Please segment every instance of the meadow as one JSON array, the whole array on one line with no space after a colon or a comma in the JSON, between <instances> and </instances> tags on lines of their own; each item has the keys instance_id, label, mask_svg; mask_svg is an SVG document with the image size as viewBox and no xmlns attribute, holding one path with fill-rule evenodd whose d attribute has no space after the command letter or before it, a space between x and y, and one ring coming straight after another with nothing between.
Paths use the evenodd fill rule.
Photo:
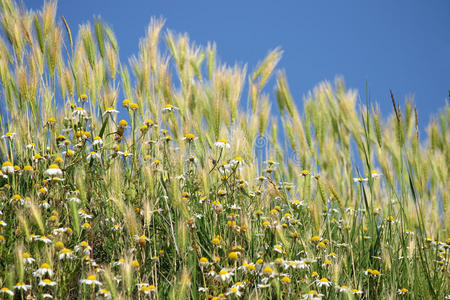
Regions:
<instances>
[{"instance_id":1,"label":"meadow","mask_svg":"<svg viewBox=\"0 0 450 300\"><path fill-rule=\"evenodd\" d=\"M318 84L302 101L294 100L284 72L276 69L283 52L279 49L271 50L254 70L248 71L245 65L220 63L214 43L202 47L191 42L187 36L165 29L163 19L152 18L145 36L139 42L139 52L124 63L119 58L119 46L111 27L98 18L79 26L57 16L56 2L46 2L40 11L30 11L11 0L1 0L0 69L0 298L5 299L441 299L450 299L450 236L449 232L450 110L448 103L426 124L419 124L414 103L400 101L391 91L392 113L384 117L370 95L346 88L342 79Z\"/></svg>"}]
</instances>

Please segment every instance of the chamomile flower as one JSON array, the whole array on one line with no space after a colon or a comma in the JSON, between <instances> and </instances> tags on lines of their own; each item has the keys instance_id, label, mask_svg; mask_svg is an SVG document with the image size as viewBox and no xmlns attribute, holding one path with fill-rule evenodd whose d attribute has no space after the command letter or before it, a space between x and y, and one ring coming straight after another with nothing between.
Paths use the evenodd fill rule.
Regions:
<instances>
[{"instance_id":1,"label":"chamomile flower","mask_svg":"<svg viewBox=\"0 0 450 300\"><path fill-rule=\"evenodd\" d=\"M59 256L58 256L60 260L67 259L72 259L73 257L73 255L72 250L68 249L69 248L64 248L59 252Z\"/></svg>"},{"instance_id":2,"label":"chamomile flower","mask_svg":"<svg viewBox=\"0 0 450 300\"><path fill-rule=\"evenodd\" d=\"M316 283L318 287L323 287L323 286L327 287L331 286L331 282L326 278L324 277L319 280L316 280Z\"/></svg>"},{"instance_id":3,"label":"chamomile flower","mask_svg":"<svg viewBox=\"0 0 450 300\"><path fill-rule=\"evenodd\" d=\"M226 269L222 269L217 275L218 278L224 282L231 280L234 274L233 272Z\"/></svg>"},{"instance_id":4,"label":"chamomile flower","mask_svg":"<svg viewBox=\"0 0 450 300\"><path fill-rule=\"evenodd\" d=\"M90 275L85 279L80 280L81 284L92 285L102 286L102 283L99 281L98 281L96 276L94 275Z\"/></svg>"},{"instance_id":5,"label":"chamomile flower","mask_svg":"<svg viewBox=\"0 0 450 300\"><path fill-rule=\"evenodd\" d=\"M42 287L49 286L56 286L56 282L52 281L49 279L44 279L39 282L39 286L44 286Z\"/></svg>"},{"instance_id":6,"label":"chamomile flower","mask_svg":"<svg viewBox=\"0 0 450 300\"><path fill-rule=\"evenodd\" d=\"M14 138L16 134L17 133L11 132L6 132L1 138L4 140L10 140L14 139Z\"/></svg>"},{"instance_id":7,"label":"chamomile flower","mask_svg":"<svg viewBox=\"0 0 450 300\"><path fill-rule=\"evenodd\" d=\"M187 142L191 142L195 140L196 139L198 138L196 137L195 136L195 135L191 133L187 133L187 135L186 133L182 140Z\"/></svg>"},{"instance_id":8,"label":"chamomile flower","mask_svg":"<svg viewBox=\"0 0 450 300\"><path fill-rule=\"evenodd\" d=\"M318 300L322 299L322 298L324 295L314 290L310 290L308 293L303 295L303 299Z\"/></svg>"},{"instance_id":9,"label":"chamomile flower","mask_svg":"<svg viewBox=\"0 0 450 300\"><path fill-rule=\"evenodd\" d=\"M14 289L26 291L30 290L32 286L24 283L25 282L18 282L14 287Z\"/></svg>"},{"instance_id":10,"label":"chamomile flower","mask_svg":"<svg viewBox=\"0 0 450 300\"><path fill-rule=\"evenodd\" d=\"M109 291L105 289L100 289L97 294L99 295L97 296L100 296L106 299L111 299L112 296L110 291Z\"/></svg>"},{"instance_id":11,"label":"chamomile flower","mask_svg":"<svg viewBox=\"0 0 450 300\"><path fill-rule=\"evenodd\" d=\"M108 107L104 112L102 116L104 117L107 116L112 116L112 114L116 114L120 111L115 110L113 107Z\"/></svg>"},{"instance_id":12,"label":"chamomile flower","mask_svg":"<svg viewBox=\"0 0 450 300\"><path fill-rule=\"evenodd\" d=\"M2 287L0 290L0 294L8 294L10 296L14 296L14 292L12 291L7 287Z\"/></svg>"},{"instance_id":13,"label":"chamomile flower","mask_svg":"<svg viewBox=\"0 0 450 300\"><path fill-rule=\"evenodd\" d=\"M245 165L245 163L242 157L238 156L235 157L235 158L230 161L230 163L236 166L241 166Z\"/></svg>"},{"instance_id":14,"label":"chamomile flower","mask_svg":"<svg viewBox=\"0 0 450 300\"><path fill-rule=\"evenodd\" d=\"M243 293L236 287L234 286L232 286L226 293L227 296L230 296L241 297Z\"/></svg>"},{"instance_id":15,"label":"chamomile flower","mask_svg":"<svg viewBox=\"0 0 450 300\"><path fill-rule=\"evenodd\" d=\"M1 169L3 173L8 174L14 174L14 168L13 164L9 161L5 161L2 165L2 168Z\"/></svg>"},{"instance_id":16,"label":"chamomile flower","mask_svg":"<svg viewBox=\"0 0 450 300\"><path fill-rule=\"evenodd\" d=\"M83 95L82 93L79 97L79 101L81 102L83 102L87 101L88 97L84 92Z\"/></svg>"},{"instance_id":17,"label":"chamomile flower","mask_svg":"<svg viewBox=\"0 0 450 300\"><path fill-rule=\"evenodd\" d=\"M93 141L92 146L96 146L100 148L103 147L103 141L100 136L95 136L97 137L94 137Z\"/></svg>"},{"instance_id":18,"label":"chamomile flower","mask_svg":"<svg viewBox=\"0 0 450 300\"><path fill-rule=\"evenodd\" d=\"M39 269L34 272L33 271L33 276L37 277L41 277L45 275L51 276L53 275L53 271L51 270L51 266L47 263L45 263L41 265Z\"/></svg>"},{"instance_id":19,"label":"chamomile flower","mask_svg":"<svg viewBox=\"0 0 450 300\"><path fill-rule=\"evenodd\" d=\"M167 113L165 112L170 112L177 111L179 108L172 105L171 104L167 104L162 110L162 112Z\"/></svg>"},{"instance_id":20,"label":"chamomile flower","mask_svg":"<svg viewBox=\"0 0 450 300\"><path fill-rule=\"evenodd\" d=\"M35 262L35 259L32 257L31 257L30 253L26 252L25 251L22 255L23 260L24 264L31 264Z\"/></svg>"},{"instance_id":21,"label":"chamomile flower","mask_svg":"<svg viewBox=\"0 0 450 300\"><path fill-rule=\"evenodd\" d=\"M48 169L44 172L44 175L46 176L55 177L53 176L61 177L63 173L62 172L62 171L57 164L51 164Z\"/></svg>"},{"instance_id":22,"label":"chamomile flower","mask_svg":"<svg viewBox=\"0 0 450 300\"><path fill-rule=\"evenodd\" d=\"M299 173L303 176L305 176L310 175L310 171L306 169L303 170Z\"/></svg>"},{"instance_id":23,"label":"chamomile flower","mask_svg":"<svg viewBox=\"0 0 450 300\"><path fill-rule=\"evenodd\" d=\"M91 151L87 157L88 161L96 160L100 160L101 158L101 154L95 151Z\"/></svg>"},{"instance_id":24,"label":"chamomile flower","mask_svg":"<svg viewBox=\"0 0 450 300\"><path fill-rule=\"evenodd\" d=\"M47 236L43 235L44 236L40 236L36 237L36 240L38 241L45 242L43 243L48 244L52 242L51 239L50 240Z\"/></svg>"},{"instance_id":25,"label":"chamomile flower","mask_svg":"<svg viewBox=\"0 0 450 300\"><path fill-rule=\"evenodd\" d=\"M283 250L281 245L277 244L278 245L275 245L273 249L274 251L279 253L283 253Z\"/></svg>"},{"instance_id":26,"label":"chamomile flower","mask_svg":"<svg viewBox=\"0 0 450 300\"><path fill-rule=\"evenodd\" d=\"M125 158L133 156L133 154L128 152L129 151L125 151L121 152L123 151L118 151L117 154L118 154Z\"/></svg>"},{"instance_id":27,"label":"chamomile flower","mask_svg":"<svg viewBox=\"0 0 450 300\"><path fill-rule=\"evenodd\" d=\"M218 140L213 144L217 147L220 148L227 148L229 149L231 147L227 140L223 138L222 138Z\"/></svg>"},{"instance_id":28,"label":"chamomile flower","mask_svg":"<svg viewBox=\"0 0 450 300\"><path fill-rule=\"evenodd\" d=\"M114 263L113 265L116 266L124 266L125 264L125 259L121 258L115 262Z\"/></svg>"},{"instance_id":29,"label":"chamomile flower","mask_svg":"<svg viewBox=\"0 0 450 300\"><path fill-rule=\"evenodd\" d=\"M201 257L199 261L200 266L204 267L209 265L210 264L208 258L204 257Z\"/></svg>"},{"instance_id":30,"label":"chamomile flower","mask_svg":"<svg viewBox=\"0 0 450 300\"><path fill-rule=\"evenodd\" d=\"M81 200L78 198L74 196L72 197L70 197L66 200L69 202L73 202L79 204L81 203Z\"/></svg>"},{"instance_id":31,"label":"chamomile flower","mask_svg":"<svg viewBox=\"0 0 450 300\"><path fill-rule=\"evenodd\" d=\"M353 178L353 181L356 182L367 182L368 180L368 178L358 177Z\"/></svg>"},{"instance_id":32,"label":"chamomile flower","mask_svg":"<svg viewBox=\"0 0 450 300\"><path fill-rule=\"evenodd\" d=\"M351 293L355 295L362 294L363 294L363 291L357 289L353 289L352 288Z\"/></svg>"},{"instance_id":33,"label":"chamomile flower","mask_svg":"<svg viewBox=\"0 0 450 300\"><path fill-rule=\"evenodd\" d=\"M371 173L371 177L373 178L377 178L383 175L384 174L379 173L375 170L372 170Z\"/></svg>"},{"instance_id":34,"label":"chamomile flower","mask_svg":"<svg viewBox=\"0 0 450 300\"><path fill-rule=\"evenodd\" d=\"M83 254L87 256L91 254L90 253L92 249L86 241L82 241L74 248L75 252L83 252Z\"/></svg>"},{"instance_id":35,"label":"chamomile flower","mask_svg":"<svg viewBox=\"0 0 450 300\"><path fill-rule=\"evenodd\" d=\"M35 143L32 142L28 144L27 143L26 147L29 151L30 150L34 151L36 147Z\"/></svg>"},{"instance_id":36,"label":"chamomile flower","mask_svg":"<svg viewBox=\"0 0 450 300\"><path fill-rule=\"evenodd\" d=\"M148 295L151 293L156 293L157 291L157 290L156 286L152 285L142 285L139 290L145 294Z\"/></svg>"},{"instance_id":37,"label":"chamomile flower","mask_svg":"<svg viewBox=\"0 0 450 300\"><path fill-rule=\"evenodd\" d=\"M78 119L86 116L87 115L87 111L85 110L81 107L77 107L72 113L73 117L77 118Z\"/></svg>"},{"instance_id":38,"label":"chamomile flower","mask_svg":"<svg viewBox=\"0 0 450 300\"><path fill-rule=\"evenodd\" d=\"M339 286L338 285L334 287L341 293L345 293L350 291L350 288L349 287L345 285Z\"/></svg>"}]
</instances>

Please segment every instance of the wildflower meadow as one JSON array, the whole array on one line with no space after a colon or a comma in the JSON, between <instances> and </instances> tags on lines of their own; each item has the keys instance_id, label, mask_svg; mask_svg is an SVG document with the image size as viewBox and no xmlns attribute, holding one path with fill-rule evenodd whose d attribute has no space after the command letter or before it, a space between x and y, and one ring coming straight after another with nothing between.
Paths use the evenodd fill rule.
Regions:
<instances>
[{"instance_id":1,"label":"wildflower meadow","mask_svg":"<svg viewBox=\"0 0 450 300\"><path fill-rule=\"evenodd\" d=\"M450 299L450 236L449 232L450 110L448 103L431 118L429 124L419 124L414 103L400 100L391 91L392 114L383 116L369 92L347 89L342 79L320 83L303 99L294 100L284 72L276 68L283 51L274 48L253 71L240 64L230 65L219 61L215 44L196 45L185 35L166 30L163 19L153 18L139 44L139 52L127 61L119 60L119 46L111 27L97 18L82 26L57 16L57 2L46 1L41 10L31 11L12 0L1 0L0 71L0 299L396 299Z\"/></svg>"}]
</instances>

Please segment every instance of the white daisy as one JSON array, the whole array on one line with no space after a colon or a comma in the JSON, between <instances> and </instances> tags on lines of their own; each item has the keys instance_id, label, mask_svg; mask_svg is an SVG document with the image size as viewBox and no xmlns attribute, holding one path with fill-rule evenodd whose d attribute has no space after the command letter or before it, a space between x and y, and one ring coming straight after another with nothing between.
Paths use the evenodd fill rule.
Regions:
<instances>
[{"instance_id":1,"label":"white daisy","mask_svg":"<svg viewBox=\"0 0 450 300\"><path fill-rule=\"evenodd\" d=\"M87 157L87 158L89 161L93 160L97 160L101 159L101 154L98 153L94 151L91 151Z\"/></svg>"},{"instance_id":2,"label":"white daisy","mask_svg":"<svg viewBox=\"0 0 450 300\"><path fill-rule=\"evenodd\" d=\"M179 108L174 106L170 104L167 104L162 110L162 112L172 112L178 110Z\"/></svg>"},{"instance_id":3,"label":"white daisy","mask_svg":"<svg viewBox=\"0 0 450 300\"><path fill-rule=\"evenodd\" d=\"M49 279L44 279L39 282L39 286L44 286L42 287L49 286L56 286L56 282L52 281Z\"/></svg>"},{"instance_id":4,"label":"white daisy","mask_svg":"<svg viewBox=\"0 0 450 300\"><path fill-rule=\"evenodd\" d=\"M52 177L54 176L61 177L63 173L62 172L62 171L57 164L51 164L48 169L43 173L45 174L43 175Z\"/></svg>"},{"instance_id":5,"label":"white daisy","mask_svg":"<svg viewBox=\"0 0 450 300\"><path fill-rule=\"evenodd\" d=\"M60 260L67 259L71 259L73 258L73 254L71 250L67 248L63 248L60 252L59 256L58 256Z\"/></svg>"},{"instance_id":6,"label":"white daisy","mask_svg":"<svg viewBox=\"0 0 450 300\"><path fill-rule=\"evenodd\" d=\"M227 140L223 138L222 138L218 140L213 144L217 147L220 148L229 148L231 147Z\"/></svg>"},{"instance_id":7,"label":"white daisy","mask_svg":"<svg viewBox=\"0 0 450 300\"><path fill-rule=\"evenodd\" d=\"M217 275L218 278L225 282L226 281L232 280L231 279L234 274L233 272L229 271L226 269L222 269Z\"/></svg>"},{"instance_id":8,"label":"white daisy","mask_svg":"<svg viewBox=\"0 0 450 300\"><path fill-rule=\"evenodd\" d=\"M73 114L72 112L73 117L78 118L83 117L87 115L87 111L85 110L81 107L77 107L73 112Z\"/></svg>"},{"instance_id":9,"label":"white daisy","mask_svg":"<svg viewBox=\"0 0 450 300\"><path fill-rule=\"evenodd\" d=\"M103 117L107 115L110 116L113 114L115 114L119 112L120 111L118 111L111 107L108 107L105 111L102 116L103 116Z\"/></svg>"},{"instance_id":10,"label":"white daisy","mask_svg":"<svg viewBox=\"0 0 450 300\"><path fill-rule=\"evenodd\" d=\"M101 286L102 284L102 283L98 281L95 275L90 275L85 279L80 280L80 281L82 284L91 285L96 285Z\"/></svg>"},{"instance_id":11,"label":"white daisy","mask_svg":"<svg viewBox=\"0 0 450 300\"><path fill-rule=\"evenodd\" d=\"M13 174L14 172L14 167L12 163L8 161L7 161L2 164L2 169L1 169L3 173L8 174Z\"/></svg>"},{"instance_id":12,"label":"white daisy","mask_svg":"<svg viewBox=\"0 0 450 300\"><path fill-rule=\"evenodd\" d=\"M37 277L41 277L45 275L51 276L53 275L53 271L51 269L50 265L46 263L45 263L41 265L39 269L34 272L33 271L33 276Z\"/></svg>"},{"instance_id":13,"label":"white daisy","mask_svg":"<svg viewBox=\"0 0 450 300\"><path fill-rule=\"evenodd\" d=\"M4 287L0 289L0 294L7 294L11 296L14 296L14 292L12 291L8 288L6 287Z\"/></svg>"},{"instance_id":14,"label":"white daisy","mask_svg":"<svg viewBox=\"0 0 450 300\"><path fill-rule=\"evenodd\" d=\"M102 141L101 137L97 136L95 137L94 137L92 145L94 146L103 147L103 139Z\"/></svg>"},{"instance_id":15,"label":"white daisy","mask_svg":"<svg viewBox=\"0 0 450 300\"><path fill-rule=\"evenodd\" d=\"M5 140L8 139L10 140L14 138L16 134L15 132L8 132L4 134L4 136L3 134L1 138Z\"/></svg>"}]
</instances>

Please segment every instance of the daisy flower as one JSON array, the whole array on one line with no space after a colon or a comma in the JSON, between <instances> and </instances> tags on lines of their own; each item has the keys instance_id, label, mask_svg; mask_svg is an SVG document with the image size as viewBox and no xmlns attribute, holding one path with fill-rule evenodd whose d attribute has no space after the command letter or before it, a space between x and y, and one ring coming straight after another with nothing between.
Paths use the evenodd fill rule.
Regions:
<instances>
[{"instance_id":1,"label":"daisy flower","mask_svg":"<svg viewBox=\"0 0 450 300\"><path fill-rule=\"evenodd\" d=\"M324 287L329 287L331 284L331 282L326 278L325 277L321 278L322 279L316 281L317 286L319 287L326 286Z\"/></svg>"},{"instance_id":2,"label":"daisy flower","mask_svg":"<svg viewBox=\"0 0 450 300\"><path fill-rule=\"evenodd\" d=\"M80 95L79 98L80 101L83 102L87 101L88 97L85 93L84 93Z\"/></svg>"},{"instance_id":3,"label":"daisy flower","mask_svg":"<svg viewBox=\"0 0 450 300\"><path fill-rule=\"evenodd\" d=\"M404 288L400 288L402 289L398 289L397 294L402 295L404 295L408 293L408 289Z\"/></svg>"},{"instance_id":4,"label":"daisy flower","mask_svg":"<svg viewBox=\"0 0 450 300\"><path fill-rule=\"evenodd\" d=\"M229 149L231 147L227 140L223 138L222 138L218 140L213 144L217 147L220 148L227 148Z\"/></svg>"},{"instance_id":5,"label":"daisy flower","mask_svg":"<svg viewBox=\"0 0 450 300\"><path fill-rule=\"evenodd\" d=\"M85 279L80 280L80 281L82 284L91 285L95 285L102 286L102 283L98 281L95 275L90 275Z\"/></svg>"},{"instance_id":6,"label":"daisy flower","mask_svg":"<svg viewBox=\"0 0 450 300\"><path fill-rule=\"evenodd\" d=\"M104 112L102 116L104 117L107 116L112 116L110 115L115 114L119 112L119 111L116 110L112 107L108 107Z\"/></svg>"},{"instance_id":7,"label":"daisy flower","mask_svg":"<svg viewBox=\"0 0 450 300\"><path fill-rule=\"evenodd\" d=\"M231 279L234 274L234 273L226 269L222 269L217 275L218 278L224 282L231 280Z\"/></svg>"},{"instance_id":8,"label":"daisy flower","mask_svg":"<svg viewBox=\"0 0 450 300\"><path fill-rule=\"evenodd\" d=\"M162 110L162 112L172 112L178 110L179 108L172 105L171 104L167 104Z\"/></svg>"},{"instance_id":9,"label":"daisy flower","mask_svg":"<svg viewBox=\"0 0 450 300\"><path fill-rule=\"evenodd\" d=\"M72 112L73 117L80 119L78 118L83 117L87 115L87 111L85 110L81 107L77 107L73 112L73 114Z\"/></svg>"},{"instance_id":10,"label":"daisy flower","mask_svg":"<svg viewBox=\"0 0 450 300\"><path fill-rule=\"evenodd\" d=\"M82 241L79 245L75 246L74 250L76 251L74 252L80 252L82 251L86 256L90 255L90 253L92 249L86 241Z\"/></svg>"},{"instance_id":11,"label":"daisy flower","mask_svg":"<svg viewBox=\"0 0 450 300\"><path fill-rule=\"evenodd\" d=\"M59 257L60 260L67 259L72 259L73 257L73 255L72 250L71 250L67 248L63 248L60 252L58 257Z\"/></svg>"},{"instance_id":12,"label":"daisy flower","mask_svg":"<svg viewBox=\"0 0 450 300\"><path fill-rule=\"evenodd\" d=\"M357 294L363 294L363 291L357 289L353 289L352 288L351 293L356 295Z\"/></svg>"},{"instance_id":13,"label":"daisy flower","mask_svg":"<svg viewBox=\"0 0 450 300\"><path fill-rule=\"evenodd\" d=\"M38 277L40 277L46 275L51 276L53 275L53 271L51 269L50 265L46 263L45 263L41 265L39 269L34 272L33 271L33 276Z\"/></svg>"},{"instance_id":14,"label":"daisy flower","mask_svg":"<svg viewBox=\"0 0 450 300\"><path fill-rule=\"evenodd\" d=\"M185 134L185 135L182 140L187 142L191 142L195 140L196 139L197 139L194 134L190 133L189 133Z\"/></svg>"},{"instance_id":15,"label":"daisy flower","mask_svg":"<svg viewBox=\"0 0 450 300\"><path fill-rule=\"evenodd\" d=\"M20 290L27 291L30 289L31 289L31 285L28 285L23 282L18 282L14 287L14 289Z\"/></svg>"},{"instance_id":16,"label":"daisy flower","mask_svg":"<svg viewBox=\"0 0 450 300\"><path fill-rule=\"evenodd\" d=\"M152 285L142 285L140 289L140 291L147 295L149 295L151 293L156 293L157 291L157 290L156 286Z\"/></svg>"},{"instance_id":17,"label":"daisy flower","mask_svg":"<svg viewBox=\"0 0 450 300\"><path fill-rule=\"evenodd\" d=\"M8 174L13 174L14 172L14 168L13 164L9 161L5 161L2 165L2 168L1 169L3 173Z\"/></svg>"},{"instance_id":18,"label":"daisy flower","mask_svg":"<svg viewBox=\"0 0 450 300\"><path fill-rule=\"evenodd\" d=\"M54 176L61 177L63 175L62 171L57 164L51 164L48 169L43 173L45 174L43 175L52 177Z\"/></svg>"},{"instance_id":19,"label":"daisy flower","mask_svg":"<svg viewBox=\"0 0 450 300\"><path fill-rule=\"evenodd\" d=\"M46 244L48 244L52 242L47 236L38 236L40 237L36 237L36 240L44 242ZM46 208L48 208L47 206Z\"/></svg>"},{"instance_id":20,"label":"daisy flower","mask_svg":"<svg viewBox=\"0 0 450 300\"><path fill-rule=\"evenodd\" d=\"M358 177L352 179L354 180L352 181L357 182L367 182L368 180L368 178Z\"/></svg>"},{"instance_id":21,"label":"daisy flower","mask_svg":"<svg viewBox=\"0 0 450 300\"><path fill-rule=\"evenodd\" d=\"M304 298L302 299L318 300L322 299L322 298L324 295L314 290L309 291L307 294L306 294L302 296Z\"/></svg>"},{"instance_id":22,"label":"daisy flower","mask_svg":"<svg viewBox=\"0 0 450 300\"><path fill-rule=\"evenodd\" d=\"M49 286L56 286L56 282L52 281L49 279L44 279L39 282L39 286L44 286L42 287Z\"/></svg>"},{"instance_id":23,"label":"daisy flower","mask_svg":"<svg viewBox=\"0 0 450 300\"><path fill-rule=\"evenodd\" d=\"M230 296L241 297L243 293L237 288L233 286L233 287L230 288L226 293L227 296Z\"/></svg>"},{"instance_id":24,"label":"daisy flower","mask_svg":"<svg viewBox=\"0 0 450 300\"><path fill-rule=\"evenodd\" d=\"M111 292L105 289L101 289L98 291L98 295L107 299L111 299Z\"/></svg>"},{"instance_id":25,"label":"daisy flower","mask_svg":"<svg viewBox=\"0 0 450 300\"><path fill-rule=\"evenodd\" d=\"M100 136L95 136L97 137L94 137L93 141L92 146L97 146L101 148L102 146L103 148L103 141Z\"/></svg>"},{"instance_id":26,"label":"daisy flower","mask_svg":"<svg viewBox=\"0 0 450 300\"><path fill-rule=\"evenodd\" d=\"M32 257L31 257L30 253L26 252L25 251L22 255L23 260L24 264L31 264L35 262L35 259Z\"/></svg>"},{"instance_id":27,"label":"daisy flower","mask_svg":"<svg viewBox=\"0 0 450 300\"><path fill-rule=\"evenodd\" d=\"M101 154L98 153L94 151L91 151L87 157L87 158L89 161L93 160L97 160L101 159Z\"/></svg>"},{"instance_id":28,"label":"daisy flower","mask_svg":"<svg viewBox=\"0 0 450 300\"><path fill-rule=\"evenodd\" d=\"M14 296L14 292L12 291L7 287L4 287L0 289L0 294L7 294L11 296Z\"/></svg>"},{"instance_id":29,"label":"daisy flower","mask_svg":"<svg viewBox=\"0 0 450 300\"><path fill-rule=\"evenodd\" d=\"M1 138L4 140L8 139L9 140L13 139L15 137L16 133L12 132L8 132L4 134L4 136L3 134Z\"/></svg>"}]
</instances>

